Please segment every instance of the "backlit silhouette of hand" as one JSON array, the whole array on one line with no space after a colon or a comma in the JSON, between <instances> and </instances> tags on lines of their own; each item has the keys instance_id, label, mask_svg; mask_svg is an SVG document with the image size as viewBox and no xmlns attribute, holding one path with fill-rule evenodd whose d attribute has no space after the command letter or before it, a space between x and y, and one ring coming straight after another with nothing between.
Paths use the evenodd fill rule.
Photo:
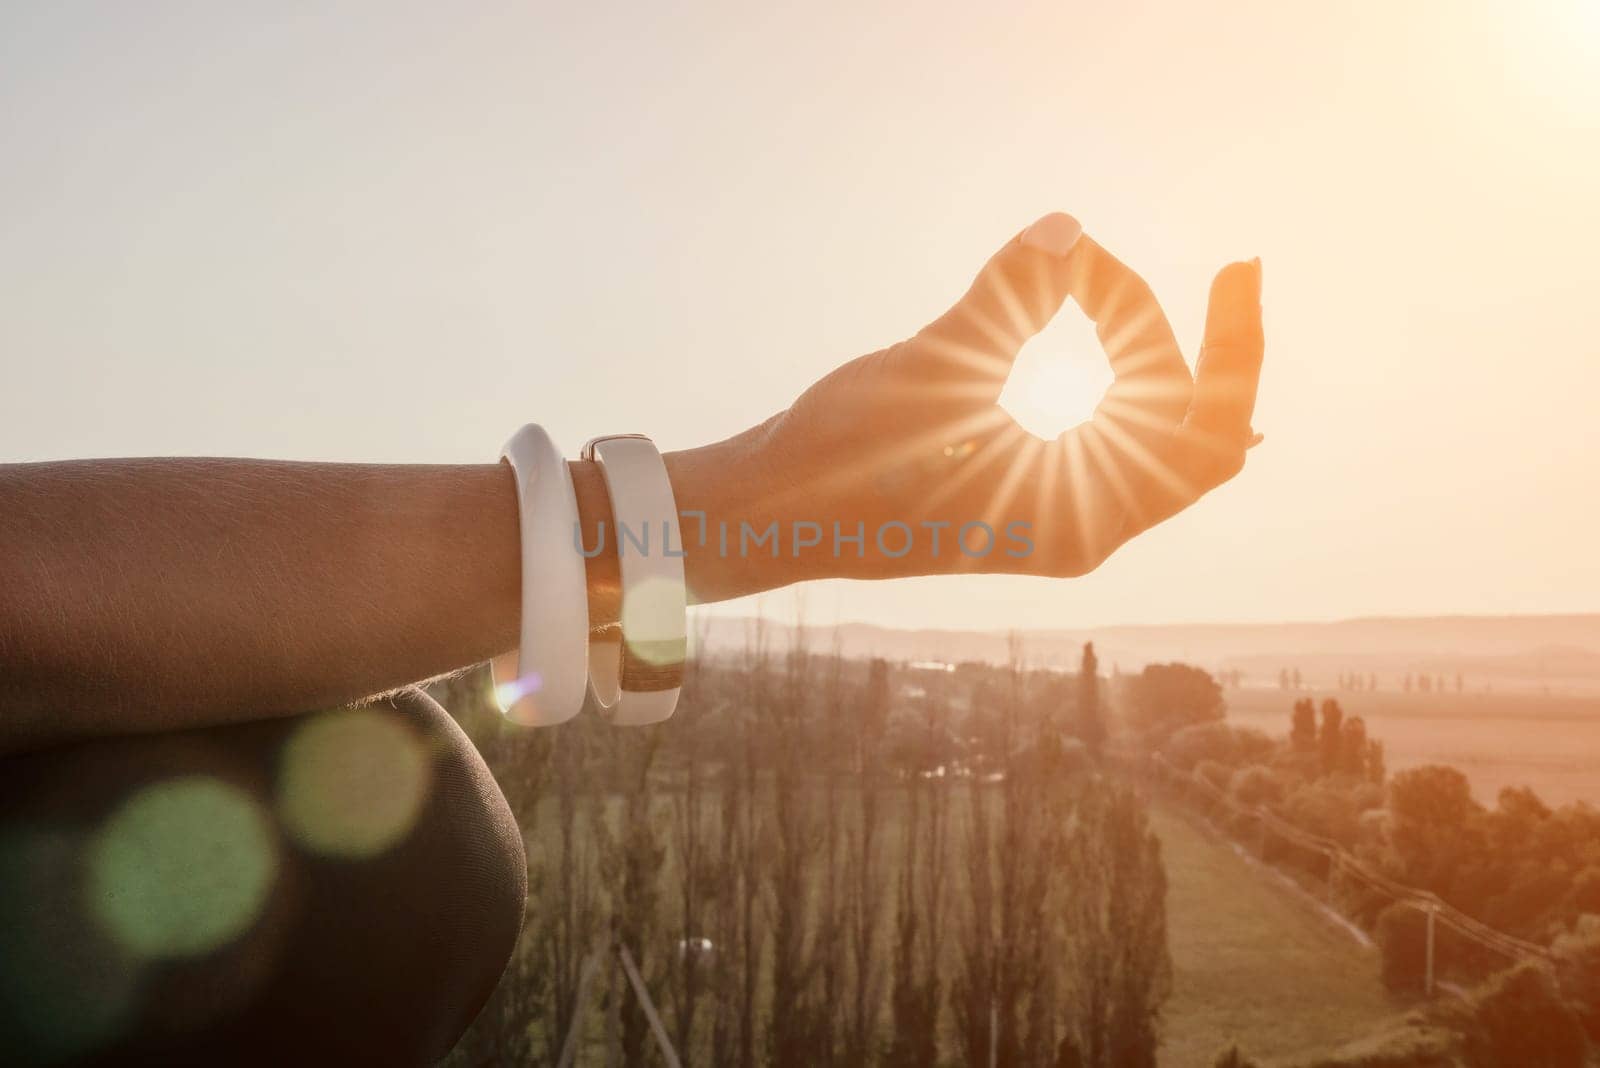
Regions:
<instances>
[{"instance_id":1,"label":"backlit silhouette of hand","mask_svg":"<svg viewBox=\"0 0 1600 1068\"><path fill-rule=\"evenodd\" d=\"M1092 240L1070 216L1051 213L1002 246L953 308L907 340L851 361L816 383L783 412L725 443L669 457L681 505L705 510L712 524L705 545L691 545L691 586L707 599L819 577L875 578L950 572L1003 572L1067 576L1088 573L1125 541L1186 507L1239 472L1252 439L1251 421L1263 352L1259 261L1229 264L1215 278L1195 377L1191 376L1166 317L1145 281ZM996 402L1016 355L1070 296L1093 321L1116 378L1091 419L1048 442L1029 435ZM761 534L776 522L777 544L739 542L740 526Z\"/></svg>"}]
</instances>

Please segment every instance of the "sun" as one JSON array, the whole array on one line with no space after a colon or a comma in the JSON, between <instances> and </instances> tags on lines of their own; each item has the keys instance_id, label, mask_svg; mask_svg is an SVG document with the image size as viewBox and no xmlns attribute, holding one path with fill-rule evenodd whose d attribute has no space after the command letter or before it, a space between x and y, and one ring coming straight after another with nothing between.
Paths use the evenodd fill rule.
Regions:
<instances>
[{"instance_id":1,"label":"sun","mask_svg":"<svg viewBox=\"0 0 1600 1068\"><path fill-rule=\"evenodd\" d=\"M1587 125L1600 111L1600 0L1548 0L1542 3L1507 8L1501 27L1502 46L1514 80L1538 98L1541 106L1552 113L1582 119Z\"/></svg>"},{"instance_id":2,"label":"sun","mask_svg":"<svg viewBox=\"0 0 1600 1068\"><path fill-rule=\"evenodd\" d=\"M1091 323L1068 304L1042 332L1023 346L997 402L1024 430L1046 442L1088 419L1114 378Z\"/></svg>"},{"instance_id":3,"label":"sun","mask_svg":"<svg viewBox=\"0 0 1600 1068\"><path fill-rule=\"evenodd\" d=\"M1567 0L1571 6L1571 15L1578 30L1588 34L1591 45L1600 41L1600 3L1595 0Z\"/></svg>"}]
</instances>

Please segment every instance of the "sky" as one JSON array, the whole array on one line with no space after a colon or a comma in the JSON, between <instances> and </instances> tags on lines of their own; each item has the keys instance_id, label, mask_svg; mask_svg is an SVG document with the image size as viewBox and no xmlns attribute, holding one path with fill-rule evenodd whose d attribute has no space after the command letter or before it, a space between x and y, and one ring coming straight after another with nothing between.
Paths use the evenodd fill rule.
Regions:
<instances>
[{"instance_id":1,"label":"sky","mask_svg":"<svg viewBox=\"0 0 1600 1068\"><path fill-rule=\"evenodd\" d=\"M1042 212L1064 209L1151 282L1193 359L1211 273L1228 259L1262 257L1268 349L1256 424L1266 437L1242 476L1076 581L973 576L807 586L801 607L809 620L978 628L1600 610L1597 414L1600 403L1600 0L1298 4L1251 0L1226 4L673 4L7 4L0 18L0 462L121 455L234 455L375 462L486 462L517 424L541 421L570 452L596 433L647 432L666 450L711 442L768 417L836 364L909 335L954 300L994 249ZM1091 359L1069 323L1023 355L1064 366ZM794 598L768 594L761 611L795 612Z\"/></svg>"}]
</instances>

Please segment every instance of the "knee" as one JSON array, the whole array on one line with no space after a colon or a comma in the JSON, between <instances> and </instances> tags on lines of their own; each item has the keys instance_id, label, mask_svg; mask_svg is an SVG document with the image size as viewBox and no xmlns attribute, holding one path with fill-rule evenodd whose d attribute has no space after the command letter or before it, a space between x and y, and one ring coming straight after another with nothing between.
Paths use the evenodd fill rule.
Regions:
<instances>
[{"instance_id":1,"label":"knee","mask_svg":"<svg viewBox=\"0 0 1600 1068\"><path fill-rule=\"evenodd\" d=\"M427 746L431 767L432 796L416 831L422 840L417 862L424 866L419 875L438 875L434 866L448 856L452 875L435 883L434 899L444 938L469 950L474 967L483 973L491 990L511 955L521 928L527 893L527 865L521 829L486 764L456 722L434 701L417 690L395 700L396 709L412 717Z\"/></svg>"},{"instance_id":2,"label":"knee","mask_svg":"<svg viewBox=\"0 0 1600 1068\"><path fill-rule=\"evenodd\" d=\"M0 1046L14 1047L20 1035L42 1050L67 1042L117 1060L278 1063L315 1059L343 1063L427 1064L448 1052L492 993L516 945L526 897L526 865L520 830L486 765L456 723L434 701L414 690L369 707L197 731L110 740L0 763L0 877L17 863L28 881L0 878ZM186 862L132 867L140 895L89 894L75 852L51 859L78 839L20 837L17 828L84 824L83 843L105 840L118 813L162 783L219 783L215 791L249 810L261 892L240 917L197 955L195 936L173 916L215 917L215 901L237 902L243 875L226 861L243 848L223 831L205 835L190 812L154 840L145 830L131 840ZM78 1039L28 1007L53 989L29 964L36 958L59 972L62 1005L98 1004L94 984L76 982L130 959L126 996L104 1026ZM149 961L112 942L84 911L103 897L122 913L144 901L177 942L148 948ZM17 952L16 940L32 930L52 935L33 956ZM38 840L39 849L5 848Z\"/></svg>"},{"instance_id":3,"label":"knee","mask_svg":"<svg viewBox=\"0 0 1600 1068\"><path fill-rule=\"evenodd\" d=\"M279 954L268 983L224 1037L226 1047L251 1049L278 1063L303 1057L311 1035L319 1059L344 1063L427 1064L444 1056L468 1027L495 988L516 946L526 897L526 864L520 829L486 765L453 718L421 691L408 691L368 706L307 717L282 738L276 757L277 805L286 854L284 892L295 899L288 952ZM283 1039L260 1041L269 1032Z\"/></svg>"},{"instance_id":4,"label":"knee","mask_svg":"<svg viewBox=\"0 0 1600 1068\"><path fill-rule=\"evenodd\" d=\"M403 1051L426 1061L444 1056L468 1027L495 988L513 952L520 932L527 892L527 868L520 828L483 760L456 722L434 701L419 691L407 691L376 706L375 711L409 733L415 742L420 782L413 821L386 852L365 863L364 884L348 902L351 912L337 904L328 914L339 924L363 923L360 901L391 901L383 921L365 934L367 983L387 972L395 977L391 989L375 991L374 1007L386 1020L386 1033L394 1044L395 1064ZM361 1044L365 1056L372 1053L371 1035Z\"/></svg>"}]
</instances>

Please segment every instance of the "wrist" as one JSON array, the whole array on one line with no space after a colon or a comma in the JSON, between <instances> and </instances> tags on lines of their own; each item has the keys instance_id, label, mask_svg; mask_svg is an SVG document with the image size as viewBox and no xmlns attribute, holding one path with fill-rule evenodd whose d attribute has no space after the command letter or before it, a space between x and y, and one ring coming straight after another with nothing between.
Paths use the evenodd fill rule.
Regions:
<instances>
[{"instance_id":1,"label":"wrist","mask_svg":"<svg viewBox=\"0 0 1600 1068\"><path fill-rule=\"evenodd\" d=\"M764 495L751 488L765 484L752 469L749 451L738 437L705 446L663 455L679 512L685 558L685 571L691 603L706 603L744 596L783 586L796 580L785 572L786 561L760 552L740 553L740 527L742 522L766 526Z\"/></svg>"},{"instance_id":2,"label":"wrist","mask_svg":"<svg viewBox=\"0 0 1600 1068\"><path fill-rule=\"evenodd\" d=\"M581 545L586 553L599 544L599 552L585 558L585 566L590 629L597 629L616 623L620 617L621 585L614 521L609 495L599 465L593 461L571 459L568 463L573 482L578 511Z\"/></svg>"},{"instance_id":3,"label":"wrist","mask_svg":"<svg viewBox=\"0 0 1600 1068\"><path fill-rule=\"evenodd\" d=\"M762 552L739 552L741 521L763 528L772 517L751 512L763 512L760 495L749 488L760 483L751 472L747 451L737 438L701 447L662 454L679 514L683 556L690 603L707 603L735 598L787 585L801 577L786 571L787 559ZM621 585L615 525L603 474L594 461L569 460L577 501L582 542L586 552L599 551L585 559L591 626L596 629L617 622L620 613ZM600 533L602 521L606 532L603 541ZM726 544L720 532L727 530Z\"/></svg>"}]
</instances>

